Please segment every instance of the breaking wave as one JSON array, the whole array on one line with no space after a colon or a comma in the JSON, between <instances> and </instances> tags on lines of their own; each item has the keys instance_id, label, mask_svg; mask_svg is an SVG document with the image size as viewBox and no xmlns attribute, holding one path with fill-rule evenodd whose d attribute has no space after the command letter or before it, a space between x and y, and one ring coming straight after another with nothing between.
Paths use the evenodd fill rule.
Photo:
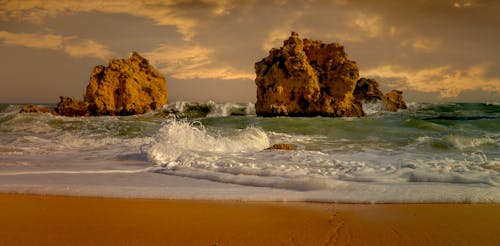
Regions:
<instances>
[{"instance_id":1,"label":"breaking wave","mask_svg":"<svg viewBox=\"0 0 500 246\"><path fill-rule=\"evenodd\" d=\"M200 103L181 101L179 101L172 104L167 105L163 110L167 113L173 114L177 116L184 117L196 118L207 117L219 117L236 116L251 115L255 115L255 109L253 103L218 103L211 101L204 103Z\"/></svg>"}]
</instances>

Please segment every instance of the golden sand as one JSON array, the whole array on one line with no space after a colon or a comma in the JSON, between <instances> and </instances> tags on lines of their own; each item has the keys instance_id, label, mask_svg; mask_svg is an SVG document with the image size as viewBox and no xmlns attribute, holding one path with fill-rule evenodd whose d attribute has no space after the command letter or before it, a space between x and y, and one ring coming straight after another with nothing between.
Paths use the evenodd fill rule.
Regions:
<instances>
[{"instance_id":1,"label":"golden sand","mask_svg":"<svg viewBox=\"0 0 500 246\"><path fill-rule=\"evenodd\" d=\"M349 204L282 202L204 201L125 199L48 196L0 194L0 245L500 245L500 204Z\"/></svg>"}]
</instances>

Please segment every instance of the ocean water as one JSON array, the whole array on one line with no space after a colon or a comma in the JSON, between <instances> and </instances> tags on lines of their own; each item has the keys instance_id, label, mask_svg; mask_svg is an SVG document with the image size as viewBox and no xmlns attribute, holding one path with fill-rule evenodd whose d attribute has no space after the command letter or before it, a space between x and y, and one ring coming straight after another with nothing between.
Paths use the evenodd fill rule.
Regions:
<instances>
[{"instance_id":1,"label":"ocean water","mask_svg":"<svg viewBox=\"0 0 500 246\"><path fill-rule=\"evenodd\" d=\"M252 103L204 103L178 102L166 106L161 110L138 116L64 117L40 113L19 113L22 105L0 105L0 191L5 192L81 195L171 198L271 200L286 200L359 202L500 202L500 105L495 103L448 103L440 104L410 103L408 109L395 112L381 112L378 104L365 105L366 118L324 118L257 117ZM276 142L297 145L297 151L264 150Z\"/></svg>"}]
</instances>

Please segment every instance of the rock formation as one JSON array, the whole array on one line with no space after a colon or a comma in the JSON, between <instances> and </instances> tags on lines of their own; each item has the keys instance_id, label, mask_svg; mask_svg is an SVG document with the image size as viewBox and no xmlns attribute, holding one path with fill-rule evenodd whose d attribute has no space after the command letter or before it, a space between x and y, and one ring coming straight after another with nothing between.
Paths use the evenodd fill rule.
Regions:
<instances>
[{"instance_id":1,"label":"rock formation","mask_svg":"<svg viewBox=\"0 0 500 246\"><path fill-rule=\"evenodd\" d=\"M403 99L402 95L402 91L397 90L393 90L388 93L384 95L381 91L379 87L379 83L373 79L362 78L358 80L354 93L355 100L356 100L362 103L374 103L378 101L382 102L383 109L389 111L396 111L399 109L406 109L407 107Z\"/></svg>"},{"instance_id":2,"label":"rock formation","mask_svg":"<svg viewBox=\"0 0 500 246\"><path fill-rule=\"evenodd\" d=\"M24 107L19 111L22 113L46 113L57 114L54 111L46 108L41 107L34 105L29 105Z\"/></svg>"},{"instance_id":3,"label":"rock formation","mask_svg":"<svg viewBox=\"0 0 500 246\"><path fill-rule=\"evenodd\" d=\"M296 146L291 144L286 144L282 143L280 144L275 144L268 148L265 149L267 150L296 150Z\"/></svg>"},{"instance_id":4,"label":"rock formation","mask_svg":"<svg viewBox=\"0 0 500 246\"><path fill-rule=\"evenodd\" d=\"M384 109L390 111L396 111L399 109L406 109L407 107L403 99L402 95L402 91L397 90L393 90L388 93L384 95L383 100Z\"/></svg>"},{"instance_id":5,"label":"rock formation","mask_svg":"<svg viewBox=\"0 0 500 246\"><path fill-rule=\"evenodd\" d=\"M349 60L343 46L335 43L328 44L308 39L301 40L296 32L292 32L291 36L285 41L283 46L279 49L274 48L270 50L269 55L261 61L255 64L257 92L257 101L255 106L257 115L266 116L338 116L356 117L363 115L361 103L355 100L353 94L359 75L358 68L355 62Z\"/></svg>"},{"instance_id":6,"label":"rock formation","mask_svg":"<svg viewBox=\"0 0 500 246\"><path fill-rule=\"evenodd\" d=\"M61 97L61 100L56 109L56 112L62 115L69 116L126 115L142 114L159 108L166 104L168 95L165 78L157 70L150 66L147 60L135 52L132 55L129 59L112 59L107 67L103 66L96 66L92 73L83 102L76 99Z\"/></svg>"},{"instance_id":7,"label":"rock formation","mask_svg":"<svg viewBox=\"0 0 500 246\"><path fill-rule=\"evenodd\" d=\"M66 116L90 116L91 114L89 110L89 105L87 102L83 102L77 99L63 96L60 96L60 101L55 110L57 114L63 115Z\"/></svg>"},{"instance_id":8,"label":"rock formation","mask_svg":"<svg viewBox=\"0 0 500 246\"><path fill-rule=\"evenodd\" d=\"M372 79L362 78L360 78L357 82L356 87L354 92L354 96L356 100L363 103L363 102L372 103L374 102L381 101L383 97L383 95L379 87L379 86L378 82Z\"/></svg>"}]
</instances>

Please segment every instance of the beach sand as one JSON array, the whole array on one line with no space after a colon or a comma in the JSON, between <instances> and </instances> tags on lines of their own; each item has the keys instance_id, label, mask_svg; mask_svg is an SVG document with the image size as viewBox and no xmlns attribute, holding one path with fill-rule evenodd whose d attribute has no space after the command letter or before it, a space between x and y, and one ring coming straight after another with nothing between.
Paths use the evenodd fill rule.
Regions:
<instances>
[{"instance_id":1,"label":"beach sand","mask_svg":"<svg viewBox=\"0 0 500 246\"><path fill-rule=\"evenodd\" d=\"M0 245L500 245L500 204L351 204L288 202L217 201L163 200L73 197L32 195L0 194Z\"/></svg>"}]
</instances>

